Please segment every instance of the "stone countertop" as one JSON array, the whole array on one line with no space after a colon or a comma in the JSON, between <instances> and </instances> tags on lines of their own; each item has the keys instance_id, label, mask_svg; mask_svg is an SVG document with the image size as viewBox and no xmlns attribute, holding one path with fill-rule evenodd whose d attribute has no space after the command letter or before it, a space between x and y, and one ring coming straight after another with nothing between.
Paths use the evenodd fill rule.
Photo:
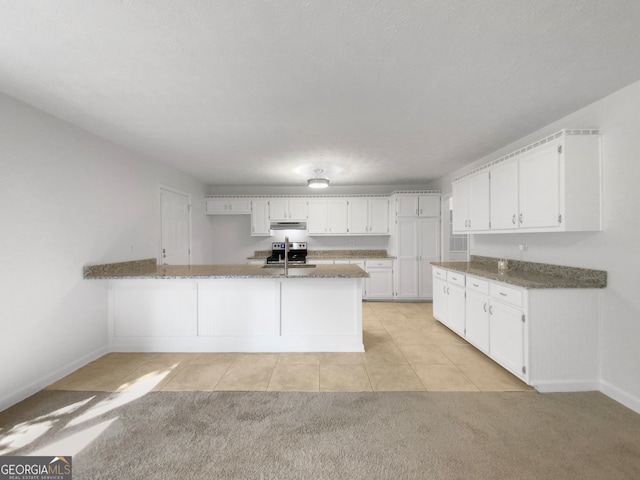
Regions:
<instances>
[{"instance_id":1,"label":"stone countertop","mask_svg":"<svg viewBox=\"0 0 640 480\"><path fill-rule=\"evenodd\" d=\"M530 289L557 288L605 288L607 284L607 272L603 271L539 263L508 260L508 268L506 272L498 272L497 263L499 259L490 257L478 257L472 256L470 262L430 262L433 266L447 269L463 273Z\"/></svg>"},{"instance_id":2,"label":"stone countertop","mask_svg":"<svg viewBox=\"0 0 640 480\"><path fill-rule=\"evenodd\" d=\"M288 276L284 277L284 268L264 268L260 265L170 265L164 266L155 264L155 259L89 266L84 268L84 279L226 279L273 278L366 278L370 275L356 265L320 265L313 267L290 267Z\"/></svg>"}]
</instances>

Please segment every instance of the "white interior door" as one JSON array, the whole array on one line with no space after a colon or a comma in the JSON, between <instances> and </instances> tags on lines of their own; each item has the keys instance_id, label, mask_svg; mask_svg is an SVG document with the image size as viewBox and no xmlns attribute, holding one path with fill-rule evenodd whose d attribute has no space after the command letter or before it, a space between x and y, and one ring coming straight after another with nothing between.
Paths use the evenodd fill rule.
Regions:
<instances>
[{"instance_id":1,"label":"white interior door","mask_svg":"<svg viewBox=\"0 0 640 480\"><path fill-rule=\"evenodd\" d=\"M161 214L161 263L165 265L190 265L190 239L191 233L190 210L190 195L160 188Z\"/></svg>"}]
</instances>

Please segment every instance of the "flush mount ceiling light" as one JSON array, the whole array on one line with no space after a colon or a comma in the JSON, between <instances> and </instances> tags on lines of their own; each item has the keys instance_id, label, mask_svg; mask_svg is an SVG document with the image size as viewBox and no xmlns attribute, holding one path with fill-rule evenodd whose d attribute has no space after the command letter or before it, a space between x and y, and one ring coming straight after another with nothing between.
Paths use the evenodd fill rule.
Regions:
<instances>
[{"instance_id":1,"label":"flush mount ceiling light","mask_svg":"<svg viewBox=\"0 0 640 480\"><path fill-rule=\"evenodd\" d=\"M315 176L307 180L308 187L313 188L325 188L329 186L329 179L322 175L323 171L322 169L314 169Z\"/></svg>"}]
</instances>

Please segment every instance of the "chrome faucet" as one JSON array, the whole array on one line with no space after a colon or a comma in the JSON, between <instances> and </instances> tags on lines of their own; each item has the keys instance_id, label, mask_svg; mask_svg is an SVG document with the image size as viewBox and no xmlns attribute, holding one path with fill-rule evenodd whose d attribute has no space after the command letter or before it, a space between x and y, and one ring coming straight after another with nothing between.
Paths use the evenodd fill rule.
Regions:
<instances>
[{"instance_id":1,"label":"chrome faucet","mask_svg":"<svg viewBox=\"0 0 640 480\"><path fill-rule=\"evenodd\" d=\"M288 276L288 267L289 247L289 241L288 236L285 236L285 242L284 263L284 273L285 277Z\"/></svg>"}]
</instances>

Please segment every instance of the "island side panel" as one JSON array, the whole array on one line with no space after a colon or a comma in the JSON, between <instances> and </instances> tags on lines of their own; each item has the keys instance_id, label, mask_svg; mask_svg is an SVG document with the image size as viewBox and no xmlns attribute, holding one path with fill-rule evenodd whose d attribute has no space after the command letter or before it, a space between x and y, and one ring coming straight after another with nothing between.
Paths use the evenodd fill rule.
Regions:
<instances>
[{"instance_id":1,"label":"island side panel","mask_svg":"<svg viewBox=\"0 0 640 480\"><path fill-rule=\"evenodd\" d=\"M250 337L258 337L264 340L268 337L276 337L279 333L280 303L280 281L263 279L214 279L212 280L198 280L198 337L229 337L229 345L235 345L238 349L250 348L254 343Z\"/></svg>"},{"instance_id":2,"label":"island side panel","mask_svg":"<svg viewBox=\"0 0 640 480\"><path fill-rule=\"evenodd\" d=\"M291 279L283 279L281 287L281 335L283 344L287 350L308 351L364 351L362 336L362 278L334 278L332 279L309 279L302 281Z\"/></svg>"},{"instance_id":3,"label":"island side panel","mask_svg":"<svg viewBox=\"0 0 640 480\"><path fill-rule=\"evenodd\" d=\"M236 278L232 279L169 280L165 279L133 280L111 280L109 291L109 347L110 351L225 352L359 352L364 351L362 339L362 278L298 278L258 279Z\"/></svg>"}]
</instances>

